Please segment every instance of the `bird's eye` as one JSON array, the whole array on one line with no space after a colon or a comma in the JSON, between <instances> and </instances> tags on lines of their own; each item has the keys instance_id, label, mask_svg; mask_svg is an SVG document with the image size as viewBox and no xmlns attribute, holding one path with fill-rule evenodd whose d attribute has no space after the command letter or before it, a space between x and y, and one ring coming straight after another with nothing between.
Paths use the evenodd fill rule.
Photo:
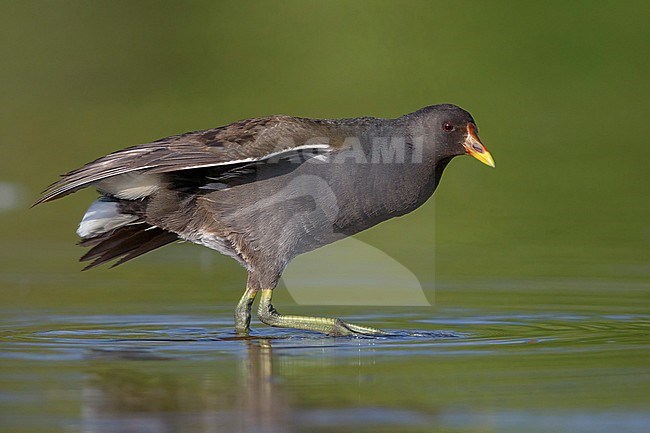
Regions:
<instances>
[{"instance_id":1,"label":"bird's eye","mask_svg":"<svg viewBox=\"0 0 650 433\"><path fill-rule=\"evenodd\" d=\"M447 132L450 132L454 130L454 127L452 123L448 122L444 122L442 126L442 129Z\"/></svg>"}]
</instances>

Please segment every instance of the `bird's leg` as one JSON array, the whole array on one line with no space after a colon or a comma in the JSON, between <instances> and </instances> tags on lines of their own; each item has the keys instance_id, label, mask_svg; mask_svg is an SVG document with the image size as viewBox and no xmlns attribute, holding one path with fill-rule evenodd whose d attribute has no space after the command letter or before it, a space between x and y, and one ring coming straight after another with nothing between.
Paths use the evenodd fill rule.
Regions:
<instances>
[{"instance_id":1,"label":"bird's leg","mask_svg":"<svg viewBox=\"0 0 650 433\"><path fill-rule=\"evenodd\" d=\"M237 305L235 312L235 330L238 336L248 336L250 330L251 314L251 308L258 291L255 289L248 287Z\"/></svg>"},{"instance_id":2,"label":"bird's leg","mask_svg":"<svg viewBox=\"0 0 650 433\"><path fill-rule=\"evenodd\" d=\"M262 293L258 310L258 317L261 322L270 326L300 329L319 332L334 336L363 335L371 336L384 335L389 335L389 333L375 328L356 325L349 323L337 318L320 317L289 315L283 315L277 312L271 302L273 289L261 289Z\"/></svg>"}]
</instances>

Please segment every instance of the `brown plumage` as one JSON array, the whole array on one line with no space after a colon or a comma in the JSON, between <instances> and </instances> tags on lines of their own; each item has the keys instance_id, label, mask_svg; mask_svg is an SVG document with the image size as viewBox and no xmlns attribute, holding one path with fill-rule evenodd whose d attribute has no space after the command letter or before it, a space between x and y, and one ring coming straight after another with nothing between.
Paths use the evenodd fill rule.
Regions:
<instances>
[{"instance_id":1,"label":"brown plumage","mask_svg":"<svg viewBox=\"0 0 650 433\"><path fill-rule=\"evenodd\" d=\"M300 317L288 318L278 314L270 303L271 293L286 266L296 255L310 251L366 229L388 219L406 214L424 203L433 193L446 166L455 156L469 154L493 167L492 157L479 141L475 124L469 113L453 105L435 105L395 119L364 118L324 120L277 116L239 121L223 127L177 135L111 153L68 173L49 187L35 204L54 200L86 187L93 186L102 194L89 208L79 226L80 245L91 248L80 260L91 262L86 269L114 260L114 266L180 239L206 246L234 258L249 270L248 288L236 311L236 328L239 333L248 333L251 303L258 292L263 292L259 316L264 323L338 334L374 334L380 331L331 319Z\"/></svg>"},{"instance_id":2,"label":"brown plumage","mask_svg":"<svg viewBox=\"0 0 650 433\"><path fill-rule=\"evenodd\" d=\"M255 161L272 153L286 151L312 140L321 141L325 139L333 146L341 145L341 134L333 134L323 121L277 115L271 117L242 120L226 126L212 129L189 132L160 139L153 142L134 146L111 153L63 175L60 180L49 186L35 205L60 198L103 179L136 171L140 173L164 173L195 168L209 167L241 160Z\"/></svg>"}]
</instances>

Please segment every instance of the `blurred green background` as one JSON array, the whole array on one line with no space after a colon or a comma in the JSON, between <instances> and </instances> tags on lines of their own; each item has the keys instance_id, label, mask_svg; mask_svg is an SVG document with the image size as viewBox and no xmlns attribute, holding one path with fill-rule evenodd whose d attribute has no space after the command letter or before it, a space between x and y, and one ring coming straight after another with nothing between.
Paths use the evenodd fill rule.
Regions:
<instances>
[{"instance_id":1,"label":"blurred green background","mask_svg":"<svg viewBox=\"0 0 650 433\"><path fill-rule=\"evenodd\" d=\"M77 302L92 304L114 297L122 285L129 300L139 295L128 289L139 275L145 282L166 271L151 263L172 263L184 269L158 281L174 298L231 302L239 296L245 273L231 260L194 247L170 246L112 272L78 273L75 227L95 193L87 190L55 203L28 209L40 191L60 174L113 150L185 131L215 127L239 119L280 113L307 117L398 116L433 103L451 102L468 109L478 122L482 139L496 159L496 171L462 157L449 167L435 198L412 215L391 221L358 236L385 251L425 278L435 269L437 280L478 277L531 278L549 277L602 278L647 281L650 222L648 136L648 2L554 1L541 3L492 1L253 2L77 1L5 1L0 2L0 149L0 180L5 186L5 199L18 196L0 215L1 298L4 303ZM526 304L529 294L493 298L497 304ZM82 295L66 292L76 286L102 285ZM482 302L490 302L490 292L477 289ZM51 290L52 274L61 278L58 290ZM183 283L182 294L172 289ZM217 296L215 286L226 287Z\"/></svg>"}]
</instances>

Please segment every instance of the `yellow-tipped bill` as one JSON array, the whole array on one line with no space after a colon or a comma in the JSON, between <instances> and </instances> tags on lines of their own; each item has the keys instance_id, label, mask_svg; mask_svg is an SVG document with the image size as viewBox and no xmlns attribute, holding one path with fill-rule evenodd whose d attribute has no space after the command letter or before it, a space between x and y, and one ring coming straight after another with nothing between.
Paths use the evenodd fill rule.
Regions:
<instances>
[{"instance_id":1,"label":"yellow-tipped bill","mask_svg":"<svg viewBox=\"0 0 650 433\"><path fill-rule=\"evenodd\" d=\"M483 163L491 167L495 167L494 161L491 155L481 142L477 134L476 127L474 124L470 123L467 126L468 133L464 144L463 145L467 153Z\"/></svg>"}]
</instances>

